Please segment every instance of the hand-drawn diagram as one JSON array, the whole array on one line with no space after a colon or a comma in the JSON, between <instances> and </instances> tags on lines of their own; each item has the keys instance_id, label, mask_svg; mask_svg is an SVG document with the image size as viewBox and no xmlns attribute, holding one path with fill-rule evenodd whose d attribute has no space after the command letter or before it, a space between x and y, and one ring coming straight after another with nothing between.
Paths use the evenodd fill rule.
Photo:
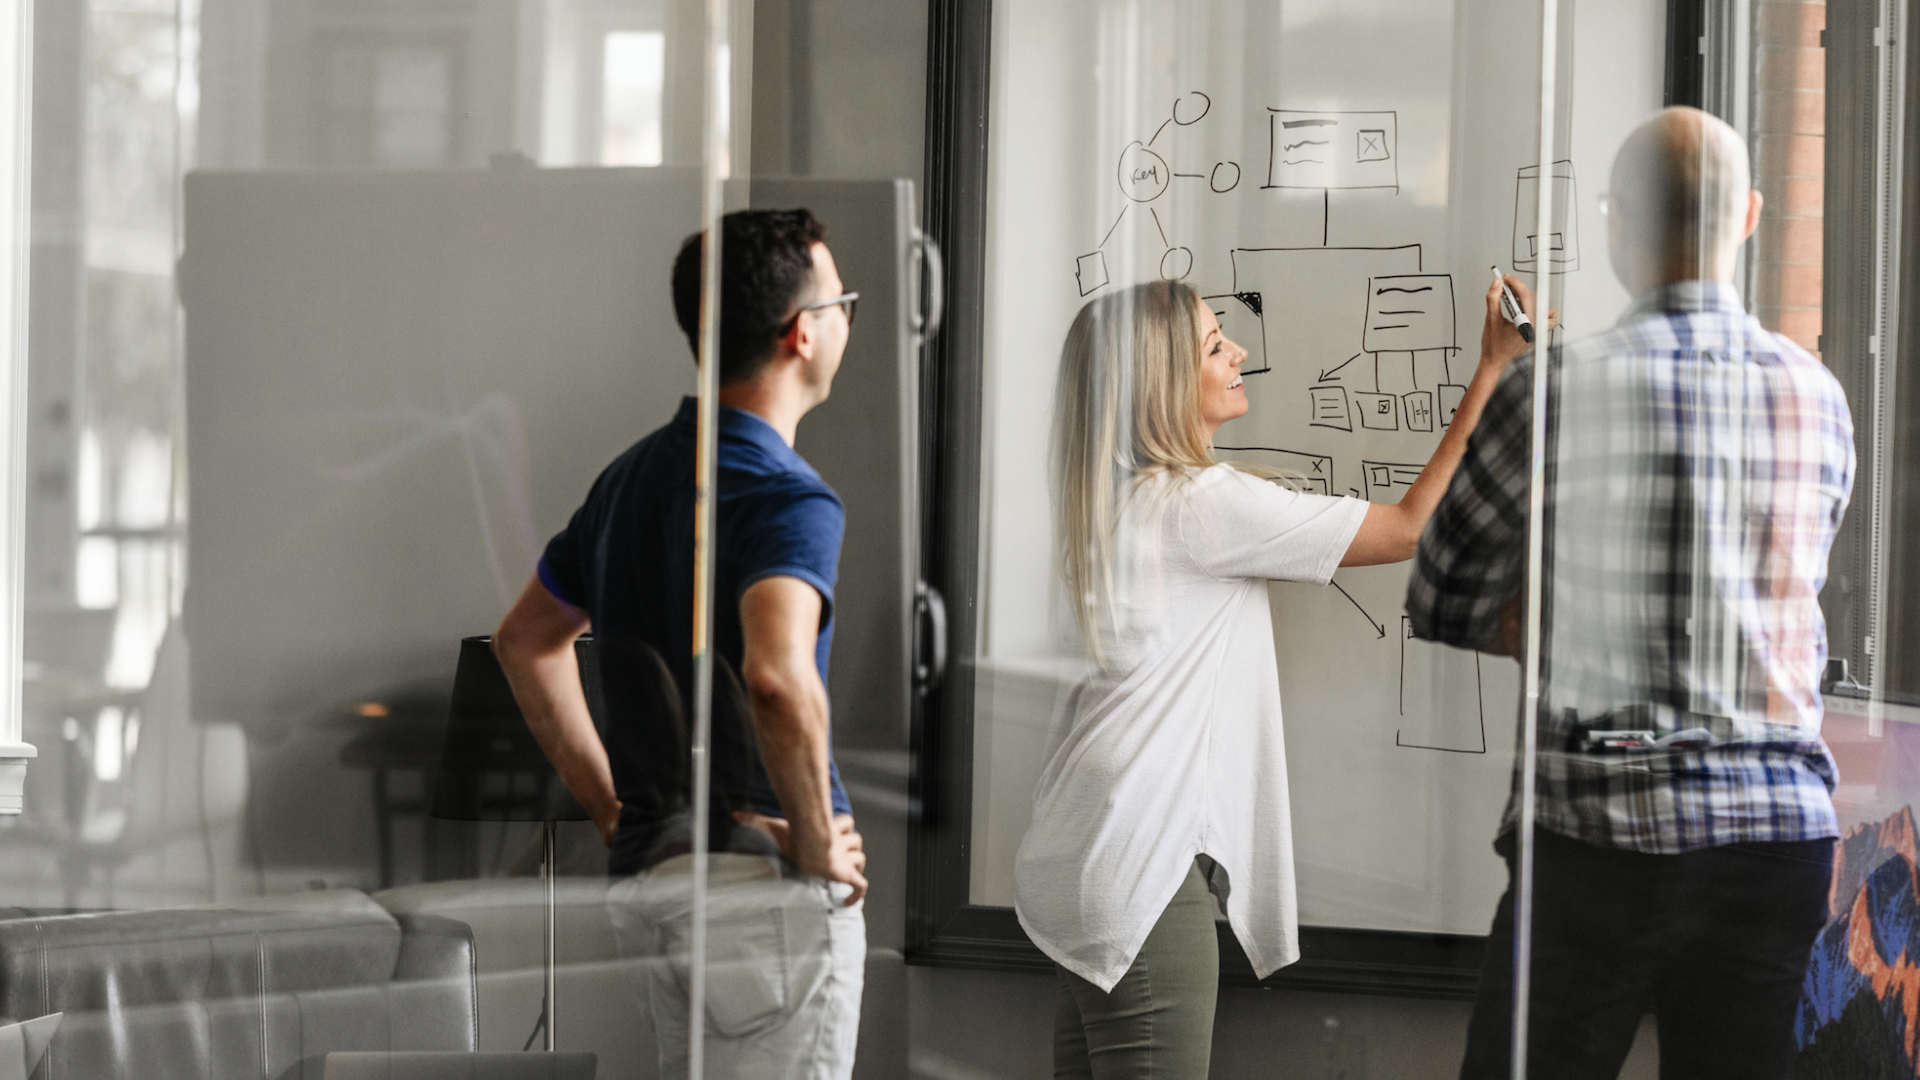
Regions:
<instances>
[{"instance_id":1,"label":"hand-drawn diagram","mask_svg":"<svg viewBox=\"0 0 1920 1080\"><path fill-rule=\"evenodd\" d=\"M1392 111L1357 112L1288 110L1269 108L1270 142L1268 180L1262 187L1320 190L1388 189L1398 192L1397 151L1397 114Z\"/></svg>"},{"instance_id":2,"label":"hand-drawn diagram","mask_svg":"<svg viewBox=\"0 0 1920 1080\"><path fill-rule=\"evenodd\" d=\"M1451 365L1457 351L1454 291L1450 275L1421 273L1422 251L1419 244L1391 247L1241 248L1230 251L1236 291L1255 288L1263 297L1277 297L1274 324L1288 328L1288 359L1313 363L1318 373L1308 391L1308 426L1353 432L1355 412L1362 430L1431 432L1450 423L1465 387L1452 381ZM1364 291L1305 289L1303 282L1365 280ZM1348 354L1354 343L1338 329L1355 317L1361 322L1361 352Z\"/></svg>"},{"instance_id":3,"label":"hand-drawn diagram","mask_svg":"<svg viewBox=\"0 0 1920 1080\"><path fill-rule=\"evenodd\" d=\"M1076 280L1082 298L1111 282L1103 254L1107 244L1131 208L1144 207L1153 223L1156 237L1164 250L1159 262L1159 275L1166 280L1182 280L1192 272L1194 258L1191 249L1172 242L1158 208L1152 205L1167 193L1174 179L1203 180L1213 194L1227 194L1239 185L1242 169L1236 161L1215 161L1208 172L1178 172L1165 153L1154 148L1169 127L1186 127L1197 123L1211 112L1212 99L1201 91L1191 91L1174 99L1170 113L1147 140L1130 142L1121 153L1116 168L1116 179L1126 202L1094 252L1077 257Z\"/></svg>"},{"instance_id":4,"label":"hand-drawn diagram","mask_svg":"<svg viewBox=\"0 0 1920 1080\"><path fill-rule=\"evenodd\" d=\"M1552 164L1553 205L1552 230L1546 246L1550 271L1558 274L1579 270L1577 189L1572 161L1563 159ZM1511 262L1517 271L1537 271L1541 244L1538 233L1539 165L1520 168L1517 179Z\"/></svg>"},{"instance_id":5,"label":"hand-drawn diagram","mask_svg":"<svg viewBox=\"0 0 1920 1080\"><path fill-rule=\"evenodd\" d=\"M1194 159L1194 148L1206 144L1179 131L1208 117L1214 104L1207 94L1180 94L1150 133L1121 149L1112 175L1124 198L1095 248L1077 259L1076 278L1081 296L1155 272L1168 281L1200 276L1213 288L1203 296L1226 335L1249 350L1242 371L1264 410L1221 430L1220 458L1271 468L1302 489L1320 495L1348 494L1375 503L1397 503L1417 480L1432 444L1418 442L1450 424L1466 393L1451 366L1460 358L1457 300L1451 274L1427 270L1420 243L1337 247L1330 243L1332 191L1399 194L1397 112L1268 108L1267 176L1237 160ZM1396 747L1459 754L1487 754L1481 658L1413 639L1407 619L1400 619L1400 687ZM1257 187L1259 191L1319 191L1322 228L1319 247L1229 247L1231 283L1217 282L1215 255L1167 213L1173 205L1189 211L1196 199ZM1544 260L1555 271L1577 268L1576 215L1564 213L1543 243L1516 209L1513 264L1524 271ZM1346 583L1332 584L1383 646L1391 628L1367 610ZM1572 166L1564 161L1550 172L1561 205L1572 205ZM1538 172L1522 170L1518 199L1531 210ZM1314 443L1349 445L1359 435L1359 443L1335 457ZM1345 615L1337 631L1344 636L1361 632ZM1377 654L1381 676L1389 659L1384 649ZM1502 672L1489 675L1497 692Z\"/></svg>"},{"instance_id":6,"label":"hand-drawn diagram","mask_svg":"<svg viewBox=\"0 0 1920 1080\"><path fill-rule=\"evenodd\" d=\"M1399 710L1402 723L1395 736L1395 745L1403 748L1466 754L1485 754L1487 750L1485 731L1485 680L1481 668L1483 655L1474 651L1469 661L1467 653L1413 637L1410 618L1401 616L1401 640ZM1439 707L1456 685L1470 678L1472 682L1475 707L1471 716Z\"/></svg>"},{"instance_id":7,"label":"hand-drawn diagram","mask_svg":"<svg viewBox=\"0 0 1920 1080\"><path fill-rule=\"evenodd\" d=\"M1249 356L1239 372L1243 376L1263 374L1271 370L1267 355L1263 297L1257 291L1206 296L1202 298L1211 307L1225 336L1248 350Z\"/></svg>"},{"instance_id":8,"label":"hand-drawn diagram","mask_svg":"<svg viewBox=\"0 0 1920 1080\"><path fill-rule=\"evenodd\" d=\"M1290 480L1301 482L1303 489L1331 496L1335 462L1331 456L1257 446L1216 446L1215 451L1233 454L1232 460L1279 470Z\"/></svg>"},{"instance_id":9,"label":"hand-drawn diagram","mask_svg":"<svg viewBox=\"0 0 1920 1080\"><path fill-rule=\"evenodd\" d=\"M1362 461L1362 470L1366 499L1371 502L1393 503L1398 501L1401 492L1418 478L1425 465L1417 463L1395 463Z\"/></svg>"},{"instance_id":10,"label":"hand-drawn diagram","mask_svg":"<svg viewBox=\"0 0 1920 1080\"><path fill-rule=\"evenodd\" d=\"M1340 368L1357 358L1350 327L1366 324L1369 298L1359 285L1375 276L1421 273L1422 246L1415 244L1390 247L1327 247L1237 248L1230 251L1234 293L1257 292L1264 298L1265 321L1286 334L1285 360L1320 372L1319 383L1350 381L1358 364L1343 373ZM1323 417L1317 403L1314 424L1351 430L1351 421L1342 426ZM1353 283L1353 289L1305 287L1320 282Z\"/></svg>"}]
</instances>

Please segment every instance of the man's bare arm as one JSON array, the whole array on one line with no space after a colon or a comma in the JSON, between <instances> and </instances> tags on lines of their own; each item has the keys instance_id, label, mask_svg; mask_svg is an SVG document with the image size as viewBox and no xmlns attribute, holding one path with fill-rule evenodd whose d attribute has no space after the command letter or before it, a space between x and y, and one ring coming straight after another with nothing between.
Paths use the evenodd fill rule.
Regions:
<instances>
[{"instance_id":1,"label":"man's bare arm","mask_svg":"<svg viewBox=\"0 0 1920 1080\"><path fill-rule=\"evenodd\" d=\"M789 859L808 874L854 886L849 905L863 898L867 888L864 853L850 818L833 816L829 772L829 713L827 696L815 660L823 600L814 587L796 578L778 575L754 582L740 600L744 642L742 680L752 705L753 720L761 757L786 817L784 825L770 828Z\"/></svg>"},{"instance_id":2,"label":"man's bare arm","mask_svg":"<svg viewBox=\"0 0 1920 1080\"><path fill-rule=\"evenodd\" d=\"M604 842L610 847L617 829L620 809L607 754L594 725L581 683L573 642L589 627L589 614L554 597L536 576L530 581L493 636L493 650L502 665L527 724L567 788L592 818Z\"/></svg>"}]
</instances>

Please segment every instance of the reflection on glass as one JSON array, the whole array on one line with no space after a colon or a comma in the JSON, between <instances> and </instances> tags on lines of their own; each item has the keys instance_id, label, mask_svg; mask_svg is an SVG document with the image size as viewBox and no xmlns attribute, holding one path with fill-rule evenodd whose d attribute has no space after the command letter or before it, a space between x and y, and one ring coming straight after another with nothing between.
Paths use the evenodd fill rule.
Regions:
<instances>
[{"instance_id":1,"label":"reflection on glass","mask_svg":"<svg viewBox=\"0 0 1920 1080\"><path fill-rule=\"evenodd\" d=\"M370 97L373 135L372 164L385 168L431 168L448 164L450 144L451 68L449 53L439 48L382 48L373 54L371 95L351 82L360 75L360 57L350 53L335 54L335 77L348 85L335 84L336 104L356 103Z\"/></svg>"},{"instance_id":2,"label":"reflection on glass","mask_svg":"<svg viewBox=\"0 0 1920 1080\"><path fill-rule=\"evenodd\" d=\"M1525 632L1525 548L1533 476L1544 476L1539 712L1533 805L1518 785L1501 826L1500 848L1516 880L1495 918L1463 1075L1509 1076L1516 1016L1525 1026L1528 1076L1617 1072L1649 1007L1658 1018L1662 1067L1689 1074L1786 1075L1793 1059L1807 961L1828 902L1835 834L1836 761L1820 736L1826 633L1819 595L1856 471L1852 419L1838 380L1814 357L1747 314L1733 285L1740 249L1760 217L1745 142L1726 123L1693 109L1669 109L1632 130L1612 161L1605 219L1610 267L1634 299L1611 329L1560 344L1545 355L1544 472L1534 471L1534 380L1539 354L1528 355L1493 399L1458 486L1435 514L1407 599L1417 633L1460 646L1519 656ZM1530 965L1518 974L1509 959L1531 918ZM1532 881L1516 842L1532 811ZM1524 1010L1513 1000L1524 975L1533 989Z\"/></svg>"}]
</instances>

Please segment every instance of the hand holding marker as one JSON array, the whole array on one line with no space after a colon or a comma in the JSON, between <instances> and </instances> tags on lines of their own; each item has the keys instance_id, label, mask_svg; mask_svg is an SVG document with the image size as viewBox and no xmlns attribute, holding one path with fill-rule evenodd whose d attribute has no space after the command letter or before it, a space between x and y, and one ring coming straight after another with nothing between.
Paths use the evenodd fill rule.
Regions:
<instances>
[{"instance_id":1,"label":"hand holding marker","mask_svg":"<svg viewBox=\"0 0 1920 1080\"><path fill-rule=\"evenodd\" d=\"M1502 313L1509 322L1516 326L1523 340L1529 344L1535 341L1535 332L1532 322L1521 307L1506 284L1503 276L1496 265L1492 269L1494 283L1500 287Z\"/></svg>"}]
</instances>

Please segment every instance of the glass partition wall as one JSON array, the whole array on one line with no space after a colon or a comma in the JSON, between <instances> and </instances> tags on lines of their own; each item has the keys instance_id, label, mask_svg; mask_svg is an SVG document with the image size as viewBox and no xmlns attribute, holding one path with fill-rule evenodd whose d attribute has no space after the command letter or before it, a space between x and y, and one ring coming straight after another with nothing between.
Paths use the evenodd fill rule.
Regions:
<instances>
[{"instance_id":1,"label":"glass partition wall","mask_svg":"<svg viewBox=\"0 0 1920 1080\"><path fill-rule=\"evenodd\" d=\"M81 1075L200 1075L255 1060L261 1075L358 1075L332 1052L555 1050L598 1055L598 1076L653 1076L687 1056L685 982L700 983L691 898L641 917L608 902L609 853L595 824L554 783L484 640L530 588L537 564L610 461L681 411L697 371L669 286L683 239L750 196L754 5L659 2L233 3L32 4L32 208L26 423L25 738L39 748L22 813L0 835L8 911L63 939L46 965L111 983L139 940L213 954L216 972L162 963L149 1001L95 1001L76 991L9 985L9 1019L66 1011L46 1066ZM588 638L578 661L596 722L634 724L633 657ZM873 244L878 271L863 324L881 360L906 347L904 252ZM757 1017L759 982L721 965L704 992L716 1024ZM684 649L658 708L700 731ZM913 190L883 182L876 237L910 228ZM864 717L869 752L897 754L905 704ZM858 614L841 620L881 655L899 627ZM221 1025L228 1010L273 1012L254 1030ZM713 931L717 954L753 935L737 923ZM728 317L696 273L694 306ZM691 535L663 542L677 564L690 564Z\"/></svg>"},{"instance_id":2,"label":"glass partition wall","mask_svg":"<svg viewBox=\"0 0 1920 1080\"><path fill-rule=\"evenodd\" d=\"M854 1054L867 968L884 987L903 980L907 733L914 681L918 362L927 336L916 171L896 172L899 147L848 151L809 93L834 84L834 59L894 25L796 5L674 0L107 2L32 4L32 171L24 426L24 739L38 747L22 814L0 820L2 939L39 976L5 980L11 1021L65 1011L41 1067L79 1075L388 1075L384 1052L561 1052L548 1076L742 1075L742 1055ZM802 590L812 699L803 772L832 751L814 791L868 839L870 903L853 903L859 859L827 866L777 822L795 795L763 768L746 593L769 576ZM869 998L862 1076L905 1073L904 1003L886 992ZM187 958L155 962L148 1000L95 999L86 990L151 960L148 946ZM693 238L727 212L761 213L704 273ZM766 400L739 388L765 356L781 392ZM907 36L875 55L915 71L920 43ZM654 491L646 506L606 491Z\"/></svg>"},{"instance_id":3,"label":"glass partition wall","mask_svg":"<svg viewBox=\"0 0 1920 1080\"><path fill-rule=\"evenodd\" d=\"M1468 1073L1547 1076L1630 1048L1651 1009L1672 1067L1848 1075L1911 1062L1900 990L1913 875L1907 514L1907 40L1904 5L1750 0L930 4L926 192L908 179L809 179L811 161L862 153L808 98L831 5L671 0L153 0L34 5L22 504L23 738L38 747L20 816L0 819L0 947L38 974L0 987L49 1063L76 1075L355 1074L352 1053L562 1051L581 1076L728 1075L810 995L790 946L867 991L835 1029L859 1076L909 1076L904 962L1120 978L1170 909L1197 910L1224 984L1473 1000ZM765 814L789 810L743 605L765 577L801 582L831 725L830 820L850 810L865 854L866 903ZM806 391L783 413L726 378L724 272L671 287L683 241L727 212L805 208L829 251L768 326ZM675 423L714 519L625 538L686 587L666 650L598 604L591 491L634 442ZM627 816L553 778L522 670L483 640L532 597L589 633L565 650ZM772 475L832 488L838 547L748 567L738 517ZM140 1002L96 997L158 943L175 951ZM1488 286L1497 272L1533 318L1530 350ZM1364 1068L1365 1047L1329 1026L1328 1068Z\"/></svg>"},{"instance_id":4,"label":"glass partition wall","mask_svg":"<svg viewBox=\"0 0 1920 1080\"><path fill-rule=\"evenodd\" d=\"M958 312L939 378L938 574L956 616L956 675L931 701L922 741L917 950L930 961L1067 970L1096 984L1125 970L1191 861L1211 892L1225 982L1475 998L1470 1074L1564 1072L1569 1037L1619 1064L1652 1013L1669 1067L1778 1072L1797 1054L1850 1062L1840 1043L1887 1017L1898 947L1859 945L1909 866L1898 748L1903 412L1905 6L1873 3L1024 4L947 22L949 159L986 186L942 205ZM1297 558L1264 564L1235 546L1243 519L1204 513L1209 462L1231 462L1248 507L1324 495L1362 503L1368 520L1434 513L1422 547L1349 558L1361 545L1275 510L1267 538ZM1487 313L1489 266L1548 296L1555 323L1491 396L1474 394L1482 342L1508 323ZM1188 338L1216 334L1228 359L1220 415L1208 413L1208 350L1190 387L1167 374ZM1624 959L1573 1012L1539 1013L1601 942ZM1476 411L1479 432L1430 500L1419 486ZM1198 594L1239 579L1273 579L1200 616ZM1740 1024L1684 1000L1716 995L1750 1012ZM1250 703L1249 669L1279 693ZM1177 420L1197 400L1201 443ZM1755 920L1794 928L1763 944ZM1687 958L1685 979L1651 953Z\"/></svg>"}]
</instances>

